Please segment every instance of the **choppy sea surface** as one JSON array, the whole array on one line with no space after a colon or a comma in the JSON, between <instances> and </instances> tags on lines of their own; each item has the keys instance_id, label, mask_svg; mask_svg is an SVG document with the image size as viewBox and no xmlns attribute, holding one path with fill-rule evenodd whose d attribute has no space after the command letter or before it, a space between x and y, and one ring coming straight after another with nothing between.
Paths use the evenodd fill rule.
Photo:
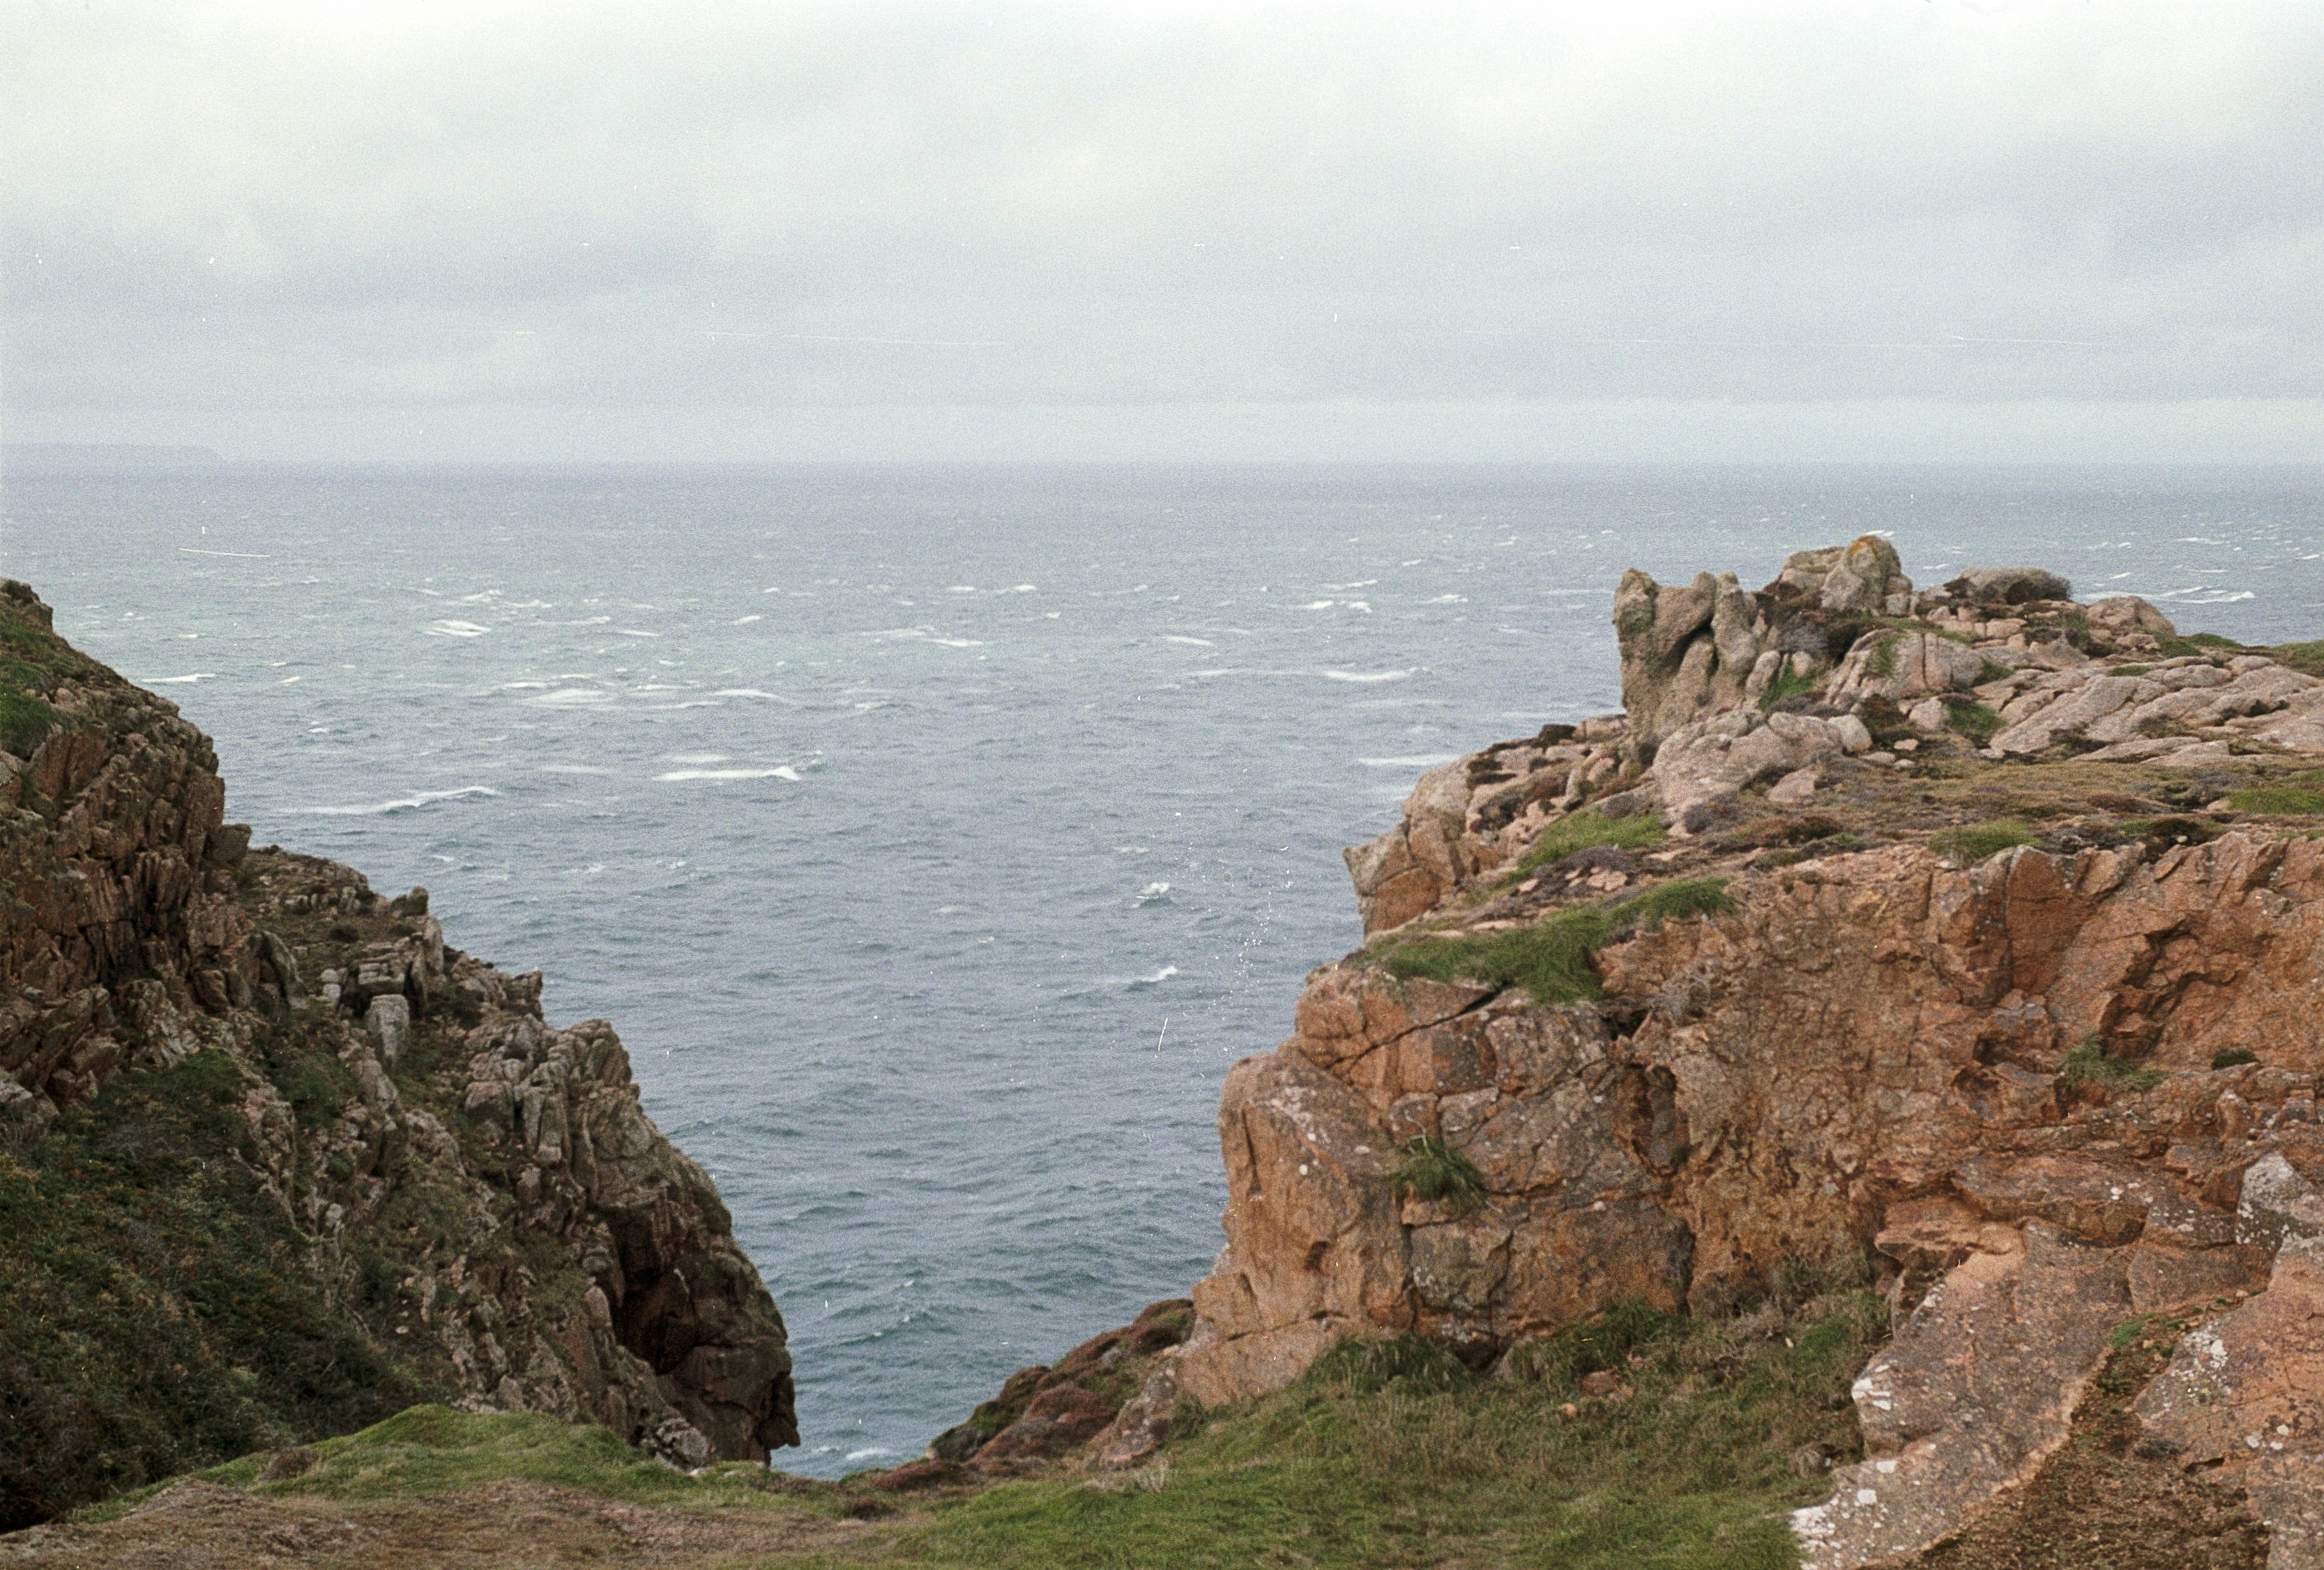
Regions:
<instances>
[{"instance_id":1,"label":"choppy sea surface","mask_svg":"<svg viewBox=\"0 0 2324 1570\"><path fill-rule=\"evenodd\" d=\"M1618 706L1609 596L1626 566L1673 579L1709 567L1764 583L1788 550L1886 530L1924 586L1969 565L2035 562L2066 571L2080 594L2144 593L2181 622L2255 641L2324 636L2324 478L2312 472L1342 469L233 470L184 476L9 478L0 489L0 570L35 584L73 642L180 704L217 743L234 817L266 841L351 863L386 892L427 884L451 942L512 969L542 968L551 1020L608 1016L629 1045L649 1111L716 1179L792 1330L806 1444L778 1464L827 1475L911 1455L1020 1366L1053 1357L1202 1275L1221 1240L1215 1091L1228 1064L1286 1035L1301 975L1360 938L1339 847L1380 833L1423 769L1492 740Z\"/></svg>"}]
</instances>

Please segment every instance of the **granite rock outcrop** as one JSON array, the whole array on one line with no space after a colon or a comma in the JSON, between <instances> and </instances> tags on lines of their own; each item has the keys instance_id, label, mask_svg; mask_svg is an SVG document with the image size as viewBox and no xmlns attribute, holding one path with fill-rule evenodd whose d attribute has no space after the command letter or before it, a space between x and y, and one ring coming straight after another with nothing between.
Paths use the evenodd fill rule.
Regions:
<instances>
[{"instance_id":1,"label":"granite rock outcrop","mask_svg":"<svg viewBox=\"0 0 2324 1570\"><path fill-rule=\"evenodd\" d=\"M1802 1261L1861 1260L1889 1297L1895 1328L1855 1389L1864 1453L1794 1524L1806 1562L1823 1570L1903 1561L1958 1532L2056 1453L2123 1324L2151 1320L2192 1327L2141 1409L2155 1447L2240 1473L2279 1566L2316 1565L2324 1426L2310 1410L2323 1206L2324 900L2324 678L2314 646L2266 649L2181 633L2154 605L2125 596L2083 605L2042 568L1984 568L1915 591L1885 540L1795 555L1761 591L1707 574L1676 588L1632 572L1615 596L1626 710L1492 746L1424 776L1394 831L1347 854L1368 944L1310 975L1287 1041L1230 1071L1221 1099L1226 1246L1194 1294L1195 1329L1169 1371L1174 1390L1215 1404L1283 1387L1342 1337L1426 1334L1477 1366L1626 1301L1712 1315L1748 1307ZM1420 1158L1465 1166L1470 1192L1424 1200L1405 1178Z\"/></svg>"}]
</instances>

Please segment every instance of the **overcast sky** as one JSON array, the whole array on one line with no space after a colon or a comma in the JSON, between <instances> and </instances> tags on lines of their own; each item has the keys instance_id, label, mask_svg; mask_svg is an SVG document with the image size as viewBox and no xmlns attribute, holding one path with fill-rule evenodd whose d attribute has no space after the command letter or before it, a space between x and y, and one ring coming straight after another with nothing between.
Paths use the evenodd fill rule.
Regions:
<instances>
[{"instance_id":1,"label":"overcast sky","mask_svg":"<svg viewBox=\"0 0 2324 1570\"><path fill-rule=\"evenodd\" d=\"M243 457L1894 457L2324 459L2324 5L1857 0L1850 5L1531 5L219 4L8 0L0 8L5 336L0 389L9 439L201 441Z\"/></svg>"}]
</instances>

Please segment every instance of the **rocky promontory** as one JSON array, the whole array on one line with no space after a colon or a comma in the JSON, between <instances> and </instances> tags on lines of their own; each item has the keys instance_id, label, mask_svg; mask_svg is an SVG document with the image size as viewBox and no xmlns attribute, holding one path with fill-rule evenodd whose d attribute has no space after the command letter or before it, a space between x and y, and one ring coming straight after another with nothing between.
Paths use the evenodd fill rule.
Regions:
<instances>
[{"instance_id":1,"label":"rocky promontory","mask_svg":"<svg viewBox=\"0 0 2324 1570\"><path fill-rule=\"evenodd\" d=\"M2149 1325L2179 1326L2168 1365L2136 1399L2137 1455L2238 1495L2269 1537L2272 1566L2324 1565L2324 1135L2315 1118L2324 1024L2324 647L2254 648L2180 631L2154 605L2125 596L2084 605L2050 571L1997 567L1916 589L1885 539L1797 554L1758 591L1707 573L1676 586L1632 572L1615 596L1626 710L1489 747L1424 776L1390 834L1349 853L1367 944L1309 976L1290 1039L1229 1073L1219 1117L1229 1188L1225 1250L1194 1293L1195 1329L1148 1389L1217 1407L1287 1385L1338 1342L1420 1334L1496 1370L1540 1339L1628 1303L1709 1316L1746 1310L1802 1269L1859 1269L1886 1295L1894 1333L1854 1384L1862 1454L1794 1523L1806 1562L1825 1570L1905 1560L1960 1534L2052 1462L2107 1360Z\"/></svg>"},{"instance_id":2,"label":"rocky promontory","mask_svg":"<svg viewBox=\"0 0 2324 1570\"><path fill-rule=\"evenodd\" d=\"M706 1173L665 1140L641 1109L621 1041L604 1020L556 1028L541 1017L540 974L511 974L447 946L423 890L383 899L353 869L267 846L223 817L226 793L209 742L174 708L69 647L31 588L0 581L0 1529L196 1465L340 1432L423 1399L595 1422L685 1468L798 1443L785 1326Z\"/></svg>"}]
</instances>

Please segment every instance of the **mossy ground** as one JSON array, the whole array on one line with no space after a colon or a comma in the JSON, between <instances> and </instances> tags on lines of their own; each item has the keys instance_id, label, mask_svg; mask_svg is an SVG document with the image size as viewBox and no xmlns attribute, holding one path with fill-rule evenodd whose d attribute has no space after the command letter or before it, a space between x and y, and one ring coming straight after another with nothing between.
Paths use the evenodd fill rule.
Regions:
<instances>
[{"instance_id":1,"label":"mossy ground","mask_svg":"<svg viewBox=\"0 0 2324 1570\"><path fill-rule=\"evenodd\" d=\"M1886 1310L1871 1293L1843 1291L1789 1314L1698 1321L1628 1308L1530 1347L1504 1378L1476 1375L1434 1344L1416 1340L1359 1345L1325 1359L1300 1386L1237 1408L1194 1414L1153 1465L1122 1477L1063 1473L925 1495L882 1495L865 1479L833 1486L729 1464L692 1479L644 1459L601 1430L567 1427L536 1415L473 1417L427 1407L313 1449L313 1469L295 1477L260 1482L271 1455L254 1455L202 1475L278 1501L331 1500L364 1519L366 1512L466 1495L511 1479L689 1515L784 1512L838 1526L868 1516L842 1543L697 1561L779 1570L870 1563L954 1570L1192 1570L1217 1566L1503 1566L1557 1570L1771 1570L1797 1564L1784 1512L1821 1497L1828 1484L1794 1476L1788 1461L1802 1445L1821 1445L1845 1458L1855 1437L1847 1384L1885 1332ZM1580 1380L1604 1368L1618 1373L1623 1389L1608 1398L1582 1395ZM470 1541L468 1563L515 1563L487 1542ZM85 1513L88 1523L121 1514L124 1501ZM580 1555L523 1563L587 1563Z\"/></svg>"},{"instance_id":2,"label":"mossy ground","mask_svg":"<svg viewBox=\"0 0 2324 1570\"><path fill-rule=\"evenodd\" d=\"M787 1489L784 1475L749 1463L724 1463L693 1476L650 1458L600 1427L567 1424L540 1413L466 1413L438 1405L420 1405L350 1435L321 1441L309 1447L312 1464L297 1474L267 1481L264 1474L279 1453L263 1450L192 1475L272 1498L320 1498L349 1503L429 1498L507 1479L578 1489L602 1498L646 1506L755 1506L774 1498L812 1497L816 1488ZM155 1484L83 1510L75 1519L89 1524L116 1519L157 1491ZM839 1514L835 1491L829 1491L828 1513Z\"/></svg>"}]
</instances>

